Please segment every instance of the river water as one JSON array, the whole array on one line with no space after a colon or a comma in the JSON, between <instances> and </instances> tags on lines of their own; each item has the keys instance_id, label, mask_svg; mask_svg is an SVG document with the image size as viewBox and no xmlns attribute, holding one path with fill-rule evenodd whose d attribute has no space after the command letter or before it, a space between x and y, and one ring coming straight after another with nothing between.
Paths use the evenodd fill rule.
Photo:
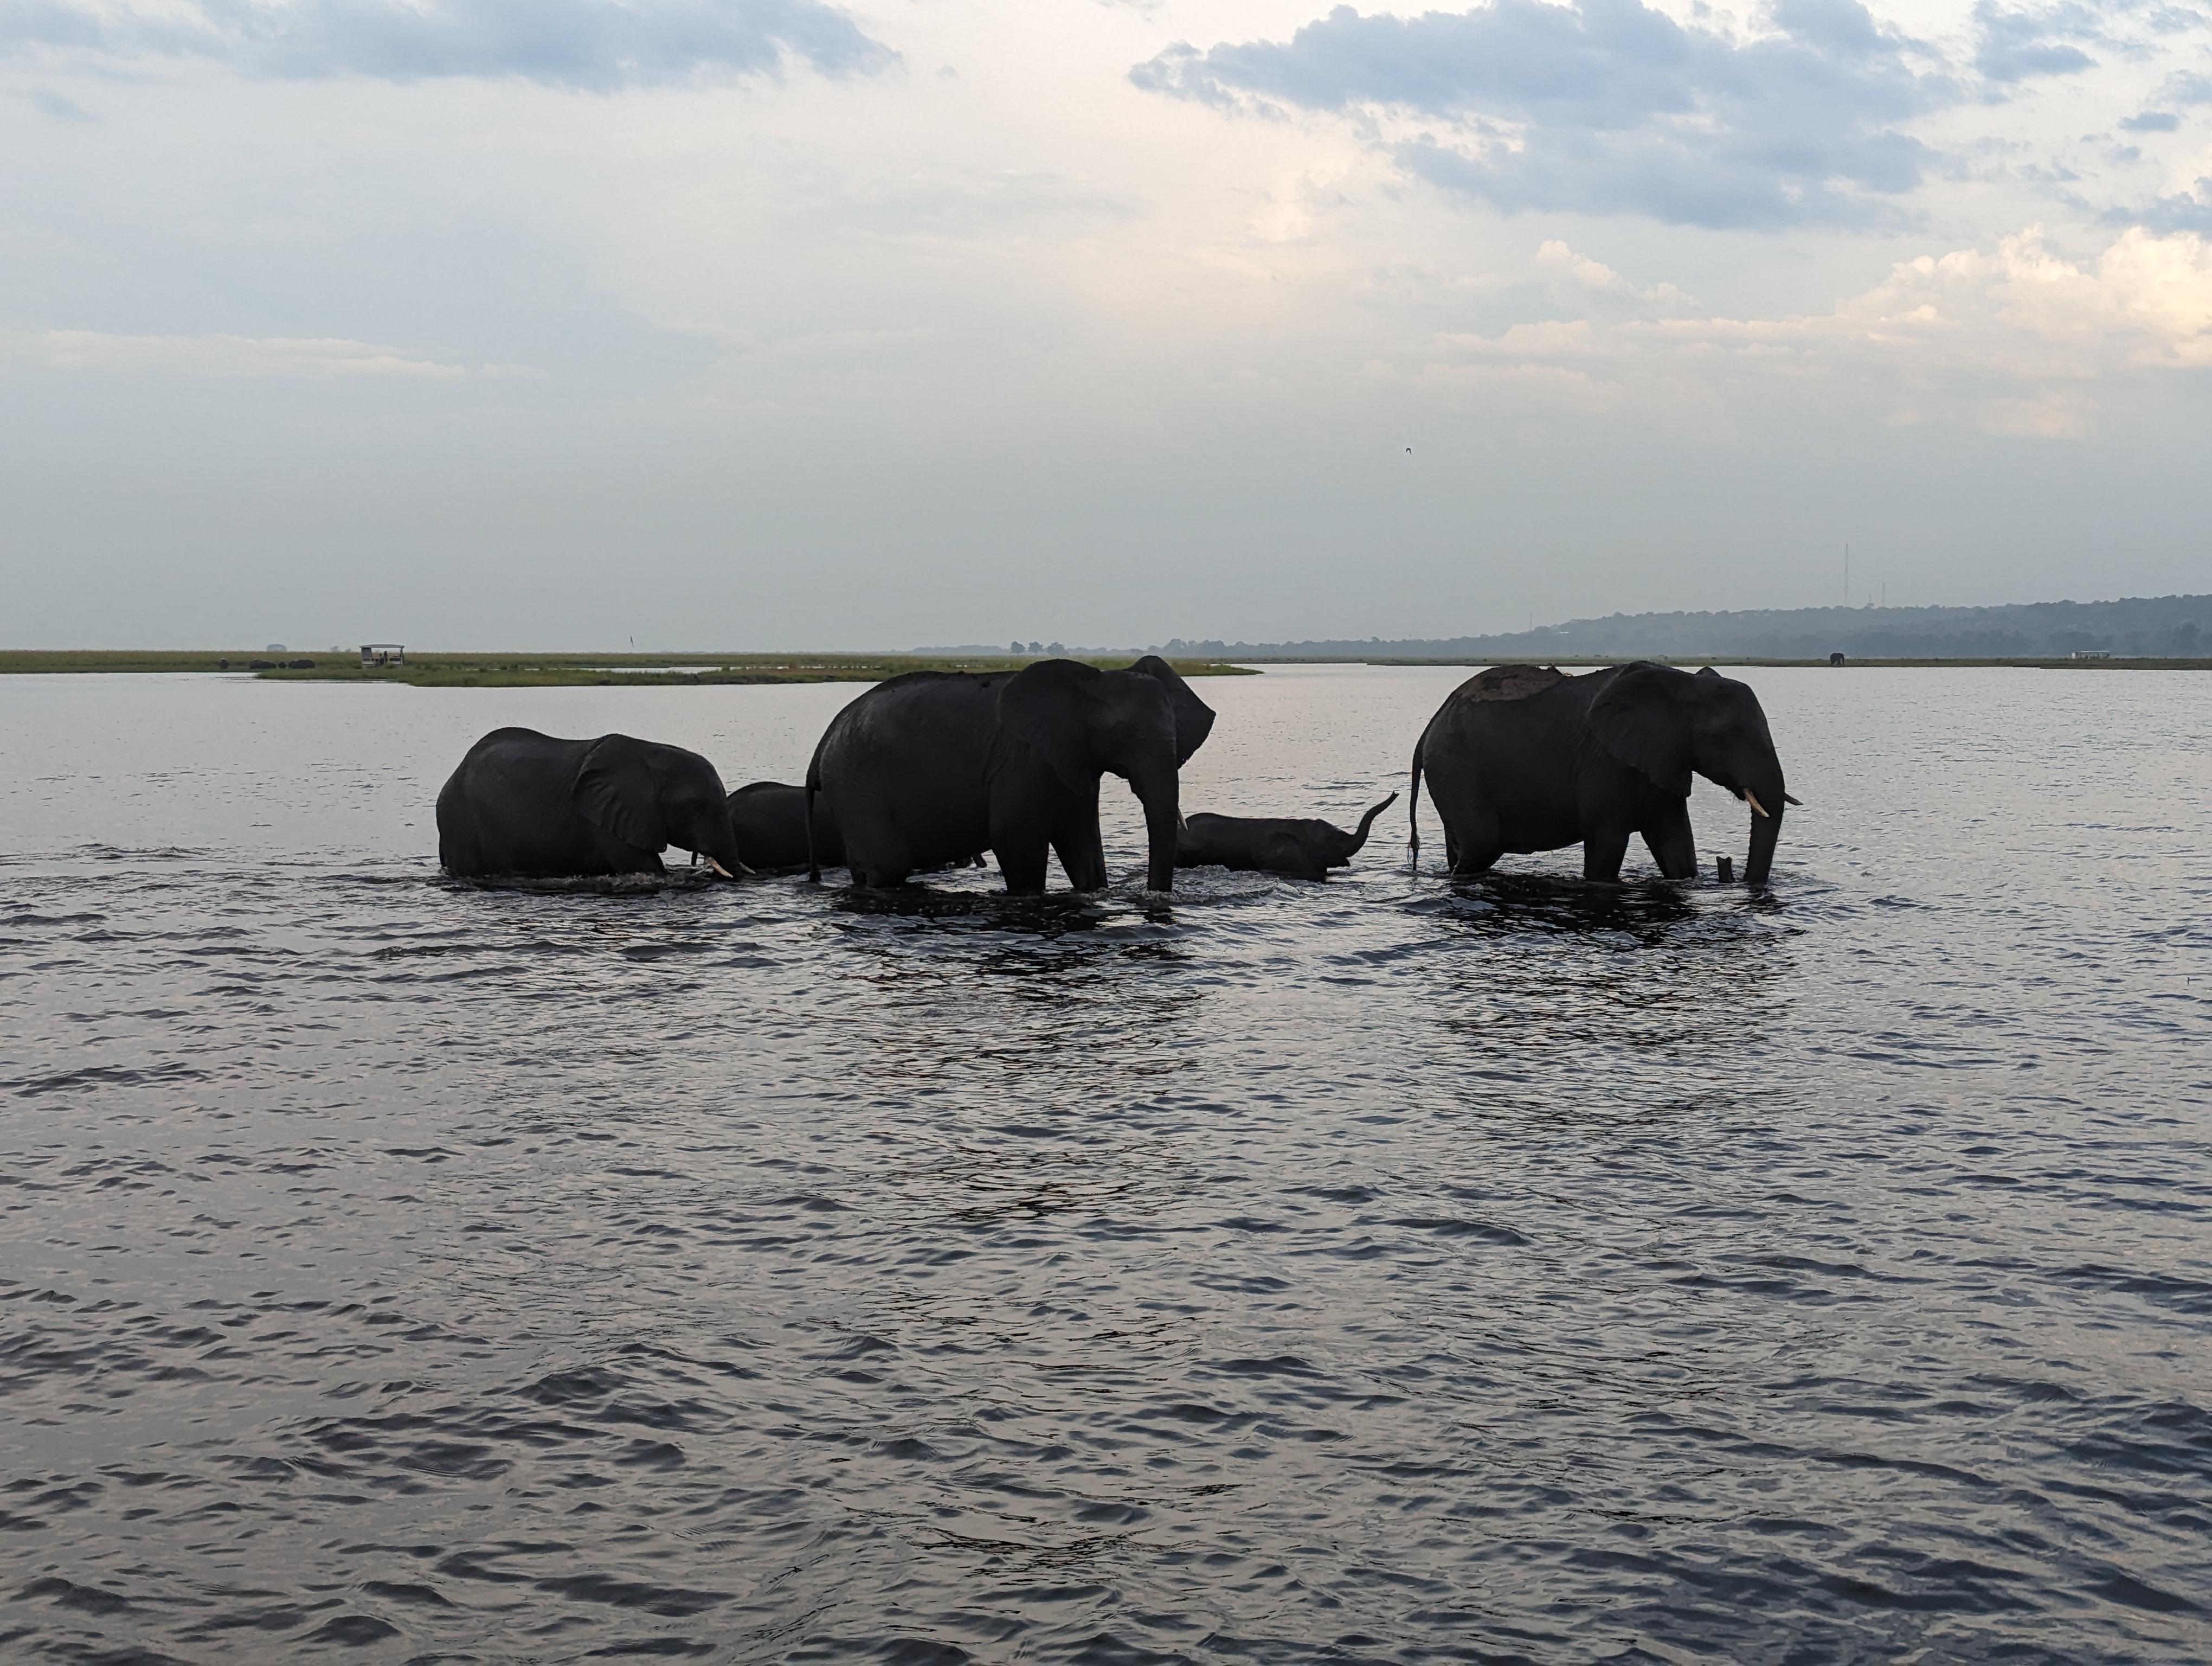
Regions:
<instances>
[{"instance_id":1,"label":"river water","mask_svg":"<svg viewBox=\"0 0 2212 1666\"><path fill-rule=\"evenodd\" d=\"M12 1661L974 1661L2192 1660L2212 1654L2212 674L1753 670L1796 794L1770 895L1650 883L1585 894L1575 851L1512 860L1480 884L1406 872L1402 801L1351 873L1324 884L1186 873L1169 907L1144 898L1136 806L1109 780L1110 894L1012 903L975 873L886 901L787 879L558 892L464 888L438 877L431 800L468 742L498 724L655 736L705 751L726 779L793 778L848 687L424 690L198 678L0 678L0 1656ZM1185 808L1353 817L1396 784L1425 717L1464 672L1313 667L1198 684L1222 717L1186 776ZM1692 807L1704 856L1743 851L1744 810L1703 784Z\"/></svg>"}]
</instances>

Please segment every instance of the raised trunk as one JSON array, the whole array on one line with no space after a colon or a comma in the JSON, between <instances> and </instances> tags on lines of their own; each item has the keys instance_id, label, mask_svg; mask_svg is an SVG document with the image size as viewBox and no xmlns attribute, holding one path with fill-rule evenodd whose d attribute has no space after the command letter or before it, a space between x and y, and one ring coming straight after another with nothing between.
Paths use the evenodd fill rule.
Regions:
<instances>
[{"instance_id":1,"label":"raised trunk","mask_svg":"<svg viewBox=\"0 0 2212 1666\"><path fill-rule=\"evenodd\" d=\"M1366 812L1358 824L1354 836L1346 853L1346 858L1362 849L1369 836L1372 824L1382 812L1396 800L1398 794L1394 792L1391 795Z\"/></svg>"}]
</instances>

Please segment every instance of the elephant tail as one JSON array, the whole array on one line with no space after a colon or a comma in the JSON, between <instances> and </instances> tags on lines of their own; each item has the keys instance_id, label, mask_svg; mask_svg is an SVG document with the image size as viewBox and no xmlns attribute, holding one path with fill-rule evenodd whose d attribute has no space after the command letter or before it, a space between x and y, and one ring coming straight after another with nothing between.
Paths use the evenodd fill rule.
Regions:
<instances>
[{"instance_id":1,"label":"elephant tail","mask_svg":"<svg viewBox=\"0 0 2212 1666\"><path fill-rule=\"evenodd\" d=\"M808 859L808 881L818 884L821 877L815 830L814 806L817 794L820 789L820 752L818 748L810 762L805 780L803 806Z\"/></svg>"},{"instance_id":2,"label":"elephant tail","mask_svg":"<svg viewBox=\"0 0 2212 1666\"><path fill-rule=\"evenodd\" d=\"M1366 812L1358 824L1348 854L1356 853L1363 848L1368 838L1372 824L1381 813L1396 801L1399 795L1395 790L1389 796Z\"/></svg>"},{"instance_id":3,"label":"elephant tail","mask_svg":"<svg viewBox=\"0 0 2212 1666\"><path fill-rule=\"evenodd\" d=\"M1426 740L1425 729L1413 752L1409 791L1409 864L1417 873L1420 844L1418 821L1420 785L1424 765L1423 750Z\"/></svg>"}]
</instances>

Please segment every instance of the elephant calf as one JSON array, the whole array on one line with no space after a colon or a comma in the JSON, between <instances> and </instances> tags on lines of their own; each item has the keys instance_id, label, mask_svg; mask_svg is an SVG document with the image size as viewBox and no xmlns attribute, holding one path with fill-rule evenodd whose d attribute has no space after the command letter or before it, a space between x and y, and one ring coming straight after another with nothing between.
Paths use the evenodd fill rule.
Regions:
<instances>
[{"instance_id":1,"label":"elephant calf","mask_svg":"<svg viewBox=\"0 0 2212 1666\"><path fill-rule=\"evenodd\" d=\"M826 800L817 800L813 813L814 848L808 850L805 788L796 785L762 781L730 793L727 804L738 852L753 871L783 873L806 870L811 859L820 866L838 867L847 865L842 840ZM982 866L985 861L981 853L971 853L933 865L939 868Z\"/></svg>"},{"instance_id":2,"label":"elephant calf","mask_svg":"<svg viewBox=\"0 0 2212 1666\"><path fill-rule=\"evenodd\" d=\"M545 877L665 873L659 853L672 845L705 857L724 878L745 870L734 842L722 783L707 759L686 750L613 733L593 739L561 739L525 728L509 727L489 733L471 747L439 794L436 806L441 861L450 873L467 877L501 874Z\"/></svg>"},{"instance_id":3,"label":"elephant calf","mask_svg":"<svg viewBox=\"0 0 2212 1666\"><path fill-rule=\"evenodd\" d=\"M728 816L738 852L754 870L787 873L806 868L811 858L824 866L841 867L846 863L842 842L826 801L817 801L814 808L812 850L810 854L805 789L800 786L773 781L755 781L728 794Z\"/></svg>"},{"instance_id":4,"label":"elephant calf","mask_svg":"<svg viewBox=\"0 0 2212 1666\"><path fill-rule=\"evenodd\" d=\"M1241 818L1204 813L1189 816L1178 835L1176 866L1218 866L1234 870L1267 872L1309 880L1323 880L1330 868L1346 866L1367 840L1373 822L1400 796L1395 792L1365 812L1354 832L1348 833L1319 818Z\"/></svg>"}]
</instances>

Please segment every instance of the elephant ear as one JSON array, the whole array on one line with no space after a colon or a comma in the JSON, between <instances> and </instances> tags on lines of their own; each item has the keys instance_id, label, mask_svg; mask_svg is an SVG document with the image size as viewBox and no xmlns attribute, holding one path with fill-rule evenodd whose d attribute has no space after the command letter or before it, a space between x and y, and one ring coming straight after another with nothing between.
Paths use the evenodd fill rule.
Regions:
<instances>
[{"instance_id":1,"label":"elephant ear","mask_svg":"<svg viewBox=\"0 0 2212 1666\"><path fill-rule=\"evenodd\" d=\"M1663 792L1686 798L1691 790L1690 713L1680 685L1692 681L1686 674L1670 667L1640 662L1622 668L1592 702L1588 718L1589 733L1607 754L1638 771Z\"/></svg>"},{"instance_id":2,"label":"elephant ear","mask_svg":"<svg viewBox=\"0 0 2212 1666\"><path fill-rule=\"evenodd\" d=\"M576 807L589 822L627 846L657 854L667 846L659 812L659 781L644 744L626 736L609 735L594 743L584 757L571 791Z\"/></svg>"},{"instance_id":3,"label":"elephant ear","mask_svg":"<svg viewBox=\"0 0 2212 1666\"><path fill-rule=\"evenodd\" d=\"M1063 659L1036 661L1008 680L999 693L998 714L1000 730L1043 759L1069 791L1079 793L1091 791L1101 771L1092 754L1086 716L1087 702L1104 674L1094 667Z\"/></svg>"},{"instance_id":4,"label":"elephant ear","mask_svg":"<svg viewBox=\"0 0 2212 1666\"><path fill-rule=\"evenodd\" d=\"M1146 675L1165 684L1170 691L1176 735L1176 762L1178 769L1185 766L1210 735L1217 714L1194 693L1185 681L1164 660L1156 655L1145 655L1128 668L1133 672Z\"/></svg>"}]
</instances>

